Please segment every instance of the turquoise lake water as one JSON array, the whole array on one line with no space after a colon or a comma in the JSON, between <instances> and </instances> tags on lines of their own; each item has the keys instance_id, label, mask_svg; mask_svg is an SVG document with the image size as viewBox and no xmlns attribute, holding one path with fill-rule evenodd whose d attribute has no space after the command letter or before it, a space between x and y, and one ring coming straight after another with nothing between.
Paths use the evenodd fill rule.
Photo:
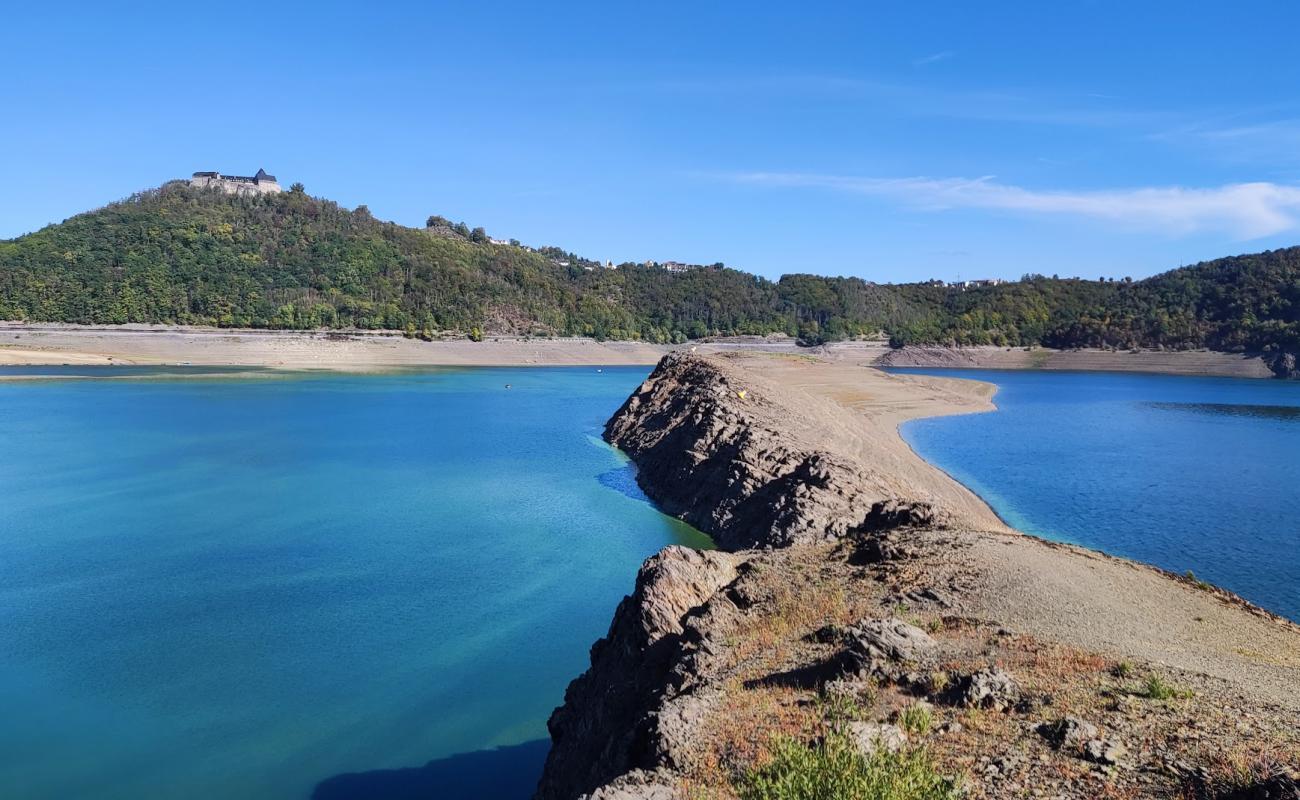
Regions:
<instances>
[{"instance_id":1,"label":"turquoise lake water","mask_svg":"<svg viewBox=\"0 0 1300 800\"><path fill-rule=\"evenodd\" d=\"M638 491L626 460L599 440L601 425L645 376L648 369L479 369L362 376L260 373L229 380L213 369L13 368L0 374L47 377L0 384L0 798L325 798L395 796L528 796L545 754L545 719L578 673L644 558L669 543L705 544L700 534L657 512ZM110 380L59 379L74 375L119 376Z\"/></svg>"},{"instance_id":2,"label":"turquoise lake water","mask_svg":"<svg viewBox=\"0 0 1300 800\"><path fill-rule=\"evenodd\" d=\"M1046 537L1075 543L1195 576L1230 589L1272 611L1300 621L1300 456L1300 382L1121 374L900 369L892 370L989 381L998 385L997 412L913 421L903 426L903 434L915 450L978 493L1013 527Z\"/></svg>"}]
</instances>

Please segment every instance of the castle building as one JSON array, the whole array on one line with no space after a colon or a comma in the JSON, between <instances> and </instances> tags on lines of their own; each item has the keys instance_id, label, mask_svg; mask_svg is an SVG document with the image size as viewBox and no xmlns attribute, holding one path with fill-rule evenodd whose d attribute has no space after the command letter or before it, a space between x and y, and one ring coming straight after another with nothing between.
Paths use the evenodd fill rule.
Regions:
<instances>
[{"instance_id":1,"label":"castle building","mask_svg":"<svg viewBox=\"0 0 1300 800\"><path fill-rule=\"evenodd\" d=\"M199 188L216 187L229 194L267 194L283 192L275 177L269 174L264 169L260 169L253 177L237 176L224 176L217 172L194 172L190 182L191 186Z\"/></svg>"}]
</instances>

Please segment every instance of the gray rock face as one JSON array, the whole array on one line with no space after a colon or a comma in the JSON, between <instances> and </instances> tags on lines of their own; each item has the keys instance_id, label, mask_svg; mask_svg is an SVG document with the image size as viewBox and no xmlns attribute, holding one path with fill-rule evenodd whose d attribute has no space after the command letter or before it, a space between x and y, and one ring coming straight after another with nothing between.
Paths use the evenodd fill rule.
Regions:
<instances>
[{"instance_id":1,"label":"gray rock face","mask_svg":"<svg viewBox=\"0 0 1300 800\"><path fill-rule=\"evenodd\" d=\"M1300 378L1300 368L1296 354L1285 352L1281 352L1274 355L1268 362L1270 368L1276 377L1287 379L1293 379Z\"/></svg>"},{"instance_id":2,"label":"gray rock face","mask_svg":"<svg viewBox=\"0 0 1300 800\"><path fill-rule=\"evenodd\" d=\"M888 752L897 752L904 747L907 741L907 735L899 726L885 723L853 722L848 727L849 734L856 748L865 756L869 756L882 749Z\"/></svg>"},{"instance_id":3,"label":"gray rock face","mask_svg":"<svg viewBox=\"0 0 1300 800\"><path fill-rule=\"evenodd\" d=\"M967 678L961 691L960 700L962 705L997 710L1005 710L1015 705L1019 700L1021 695L1019 686L1011 676L1001 669L996 667L975 672Z\"/></svg>"},{"instance_id":4,"label":"gray rock face","mask_svg":"<svg viewBox=\"0 0 1300 800\"><path fill-rule=\"evenodd\" d=\"M1087 760L1106 765L1116 765L1126 754L1126 750L1119 743L1108 740L1094 739L1085 743L1083 747L1083 754Z\"/></svg>"},{"instance_id":5,"label":"gray rock face","mask_svg":"<svg viewBox=\"0 0 1300 800\"><path fill-rule=\"evenodd\" d=\"M674 764L676 751L687 746L691 724L711 701L707 692L690 692L688 669L682 668L701 646L687 635L686 621L735 577L741 557L716 551L702 552L673 545L647 560L640 570L634 592L620 603L607 636L592 646L590 669L568 685L564 704L553 713L548 723L552 745L536 797L546 800L565 800L593 792L622 775L649 773ZM660 800L663 788L624 780L608 790L643 792L639 794L594 794L603 800L642 798Z\"/></svg>"},{"instance_id":6,"label":"gray rock face","mask_svg":"<svg viewBox=\"0 0 1300 800\"><path fill-rule=\"evenodd\" d=\"M580 800L678 800L680 794L668 783L659 781L657 776L637 770L606 785L589 794L581 796Z\"/></svg>"},{"instance_id":7,"label":"gray rock face","mask_svg":"<svg viewBox=\"0 0 1300 800\"><path fill-rule=\"evenodd\" d=\"M669 354L607 423L604 438L627 453L638 466L638 484L667 513L680 517L711 536L720 547L731 550L789 546L794 543L838 538L853 532L932 522L935 514L927 503L902 501L886 495L853 464L833 454L791 446L789 437L759 422L750 409L762 399L749 392L743 402L729 376L712 363L684 354Z\"/></svg>"},{"instance_id":8,"label":"gray rock face","mask_svg":"<svg viewBox=\"0 0 1300 800\"><path fill-rule=\"evenodd\" d=\"M1084 744L1098 736L1098 729L1091 723L1074 716L1068 716L1054 722L1044 723L1038 727L1039 732L1054 746L1059 749L1080 750Z\"/></svg>"},{"instance_id":9,"label":"gray rock face","mask_svg":"<svg viewBox=\"0 0 1300 800\"><path fill-rule=\"evenodd\" d=\"M927 662L935 652L937 644L925 631L896 618L867 621L852 629L850 642L844 659L847 671L862 675L874 675L894 679L903 668Z\"/></svg>"}]
</instances>

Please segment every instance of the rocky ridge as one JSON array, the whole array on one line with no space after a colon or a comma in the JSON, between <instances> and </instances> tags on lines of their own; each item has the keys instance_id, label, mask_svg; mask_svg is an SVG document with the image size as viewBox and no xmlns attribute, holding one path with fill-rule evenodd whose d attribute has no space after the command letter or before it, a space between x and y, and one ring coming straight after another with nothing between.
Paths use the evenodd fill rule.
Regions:
<instances>
[{"instance_id":1,"label":"rocky ridge","mask_svg":"<svg viewBox=\"0 0 1300 800\"><path fill-rule=\"evenodd\" d=\"M864 458L898 443L854 441L859 420L839 417L814 394L791 393L760 369L771 362L670 354L610 421L605 435L636 461L642 486L660 506L713 536L722 552L670 547L646 562L605 637L592 648L591 668L571 684L549 724L553 745L537 797L618 800L737 796L749 771L768 760L774 736L815 743L840 729L866 754L880 748L922 754L969 797L1296 797L1295 766L1300 763L1300 702L1287 704L1287 692L1300 682L1300 630L1223 593L1202 591L1138 565L1009 533L958 503L944 508L937 498L959 499L926 470L880 473ZM1090 619L1068 619L1053 601L1037 609L1038 576L1059 574L1080 593L1071 601L1046 577L1044 586ZM1210 634L1225 643L1217 654L1160 616L1164 612L1190 615L1190 626L1224 625ZM1118 597L1141 596L1145 607L1087 606L1099 574ZM1269 650L1259 657L1240 655L1247 644ZM1024 586L1025 600L1007 598ZM829 424L835 435L816 438ZM808 378L823 377L810 363Z\"/></svg>"},{"instance_id":2,"label":"rocky ridge","mask_svg":"<svg viewBox=\"0 0 1300 800\"><path fill-rule=\"evenodd\" d=\"M710 535L720 547L730 550L776 547L841 538L852 533L913 524L942 524L930 502L920 496L898 497L847 457L802 443L794 429L774 429L757 411L767 405L761 380L749 375L741 379L707 359L676 352L665 357L648 380L624 404L606 425L605 438L636 461L641 487L667 513L679 517Z\"/></svg>"}]
</instances>

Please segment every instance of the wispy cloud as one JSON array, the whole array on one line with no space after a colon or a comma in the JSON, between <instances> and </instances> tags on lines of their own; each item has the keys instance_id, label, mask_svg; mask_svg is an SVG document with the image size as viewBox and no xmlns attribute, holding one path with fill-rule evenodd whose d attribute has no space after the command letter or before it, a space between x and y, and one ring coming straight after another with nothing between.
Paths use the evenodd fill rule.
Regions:
<instances>
[{"instance_id":1,"label":"wispy cloud","mask_svg":"<svg viewBox=\"0 0 1300 800\"><path fill-rule=\"evenodd\" d=\"M1147 137L1153 140L1210 150L1230 162L1266 164L1275 169L1280 165L1293 165L1300 151L1300 119L1289 117L1259 120L1224 119L1200 121L1156 132Z\"/></svg>"},{"instance_id":2,"label":"wispy cloud","mask_svg":"<svg viewBox=\"0 0 1300 800\"><path fill-rule=\"evenodd\" d=\"M1142 130L1164 130L1186 122L1182 116L1152 109L1122 107L1111 99L1089 95L1050 93L1018 88L959 89L951 90L920 83L900 83L866 78L811 74L781 74L773 75L703 75L612 86L620 91L645 91L684 96L737 97L755 96L770 99L816 99L823 102L850 104L870 102L876 111L923 117L1020 124L1104 128L1136 128ZM955 52L939 52L915 61L918 65L956 56Z\"/></svg>"},{"instance_id":3,"label":"wispy cloud","mask_svg":"<svg viewBox=\"0 0 1300 800\"><path fill-rule=\"evenodd\" d=\"M938 52L922 57L913 60L913 65L918 67L927 65L952 58L956 54L952 51L947 50Z\"/></svg>"},{"instance_id":4,"label":"wispy cloud","mask_svg":"<svg viewBox=\"0 0 1300 800\"><path fill-rule=\"evenodd\" d=\"M735 181L763 186L819 188L897 199L922 210L972 208L1097 219L1130 227L1176 235L1217 231L1248 240L1300 228L1300 187L1263 182L1242 183L1206 188L1171 186L1082 191L1044 191L997 183L991 175L975 179L914 177L884 178L798 173L743 173L730 176Z\"/></svg>"}]
</instances>

